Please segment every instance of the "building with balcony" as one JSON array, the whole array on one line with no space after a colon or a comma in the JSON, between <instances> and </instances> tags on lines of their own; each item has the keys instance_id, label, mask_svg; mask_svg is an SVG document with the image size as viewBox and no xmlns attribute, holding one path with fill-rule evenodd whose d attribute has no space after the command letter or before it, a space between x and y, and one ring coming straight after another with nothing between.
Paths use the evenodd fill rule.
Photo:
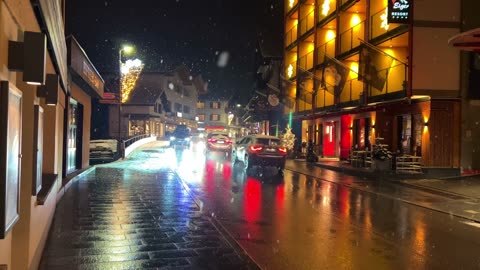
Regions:
<instances>
[{"instance_id":1,"label":"building with balcony","mask_svg":"<svg viewBox=\"0 0 480 270\"><path fill-rule=\"evenodd\" d=\"M285 102L285 116L296 135L304 141L312 140L322 156L348 160L352 148L364 149L379 141L394 153L420 155L423 167L448 168L455 171L460 169L460 103L460 53L447 45L448 38L460 32L461 6L460 1L428 1L416 2L408 0L398 1L371 0L285 0L285 31L283 75L285 80L282 95Z\"/></svg>"},{"instance_id":2,"label":"building with balcony","mask_svg":"<svg viewBox=\"0 0 480 270\"><path fill-rule=\"evenodd\" d=\"M207 95L202 95L199 99L196 105L196 110L197 112L196 117L198 124L198 130L202 132L208 132L212 130L227 130L229 125L231 122L232 115L228 113L228 100L224 99L219 99L211 97Z\"/></svg>"}]
</instances>

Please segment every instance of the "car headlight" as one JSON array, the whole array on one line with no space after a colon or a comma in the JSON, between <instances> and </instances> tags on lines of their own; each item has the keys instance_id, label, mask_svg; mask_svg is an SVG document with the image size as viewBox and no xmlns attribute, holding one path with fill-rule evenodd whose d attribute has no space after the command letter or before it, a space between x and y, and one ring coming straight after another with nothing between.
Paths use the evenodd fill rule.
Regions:
<instances>
[{"instance_id":1,"label":"car headlight","mask_svg":"<svg viewBox=\"0 0 480 270\"><path fill-rule=\"evenodd\" d=\"M171 138L170 136L170 141L174 141L175 139L176 138L172 136Z\"/></svg>"}]
</instances>

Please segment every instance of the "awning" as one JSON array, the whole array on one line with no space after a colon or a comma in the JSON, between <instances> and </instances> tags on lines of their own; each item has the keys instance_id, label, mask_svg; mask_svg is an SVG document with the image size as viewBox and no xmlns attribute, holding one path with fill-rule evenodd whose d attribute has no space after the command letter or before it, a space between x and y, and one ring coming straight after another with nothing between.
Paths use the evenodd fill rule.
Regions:
<instances>
[{"instance_id":1,"label":"awning","mask_svg":"<svg viewBox=\"0 0 480 270\"><path fill-rule=\"evenodd\" d=\"M454 36L448 40L448 44L451 46L459 48L463 50L470 51L480 52L480 28L477 28L472 30L464 32Z\"/></svg>"}]
</instances>

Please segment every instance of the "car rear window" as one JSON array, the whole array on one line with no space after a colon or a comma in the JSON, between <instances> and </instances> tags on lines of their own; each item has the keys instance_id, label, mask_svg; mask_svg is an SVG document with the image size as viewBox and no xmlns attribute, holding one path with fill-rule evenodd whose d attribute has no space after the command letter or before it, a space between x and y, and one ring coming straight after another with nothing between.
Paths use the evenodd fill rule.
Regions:
<instances>
[{"instance_id":1,"label":"car rear window","mask_svg":"<svg viewBox=\"0 0 480 270\"><path fill-rule=\"evenodd\" d=\"M266 145L270 145L275 146L281 145L281 143L279 139L262 138L257 138L256 140L258 144Z\"/></svg>"}]
</instances>

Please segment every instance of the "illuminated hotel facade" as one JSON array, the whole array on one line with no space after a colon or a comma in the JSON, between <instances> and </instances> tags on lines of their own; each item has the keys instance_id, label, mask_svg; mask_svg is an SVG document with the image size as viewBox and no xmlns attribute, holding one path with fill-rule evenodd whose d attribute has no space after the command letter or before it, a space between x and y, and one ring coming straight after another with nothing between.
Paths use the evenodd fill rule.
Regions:
<instances>
[{"instance_id":1,"label":"illuminated hotel facade","mask_svg":"<svg viewBox=\"0 0 480 270\"><path fill-rule=\"evenodd\" d=\"M448 39L460 32L461 4L457 1L422 1L417 3L413 0L285 0L284 71L283 97L286 115L294 133L304 141L312 140L318 152L324 157L348 159L352 148L370 149L376 138L392 152L421 156L422 166L428 167L460 169L460 126L461 112L460 91L460 52L448 45ZM334 81L329 80L328 67L333 65L341 72L333 74ZM361 56L364 51L377 56L374 60Z\"/></svg>"}]
</instances>

